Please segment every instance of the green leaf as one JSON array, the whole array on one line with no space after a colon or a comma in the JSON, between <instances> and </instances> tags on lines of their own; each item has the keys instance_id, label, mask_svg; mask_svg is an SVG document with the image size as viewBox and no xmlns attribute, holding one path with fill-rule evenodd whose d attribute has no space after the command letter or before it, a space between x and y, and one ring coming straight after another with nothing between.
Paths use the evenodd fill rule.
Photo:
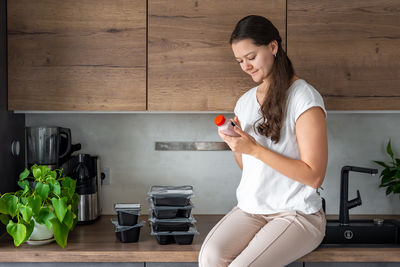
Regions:
<instances>
[{"instance_id":1,"label":"green leaf","mask_svg":"<svg viewBox=\"0 0 400 267\"><path fill-rule=\"evenodd\" d=\"M54 178L52 179L57 179L57 172L58 171L54 170L49 173L50 177Z\"/></svg>"},{"instance_id":2,"label":"green leaf","mask_svg":"<svg viewBox=\"0 0 400 267\"><path fill-rule=\"evenodd\" d=\"M53 211L48 207L44 207L40 209L39 215L35 217L35 220L40 224L45 224L48 229L50 230L52 226L51 220L56 217Z\"/></svg>"},{"instance_id":3,"label":"green leaf","mask_svg":"<svg viewBox=\"0 0 400 267\"><path fill-rule=\"evenodd\" d=\"M398 183L397 183L393 185L393 193L400 193L400 184Z\"/></svg>"},{"instance_id":4,"label":"green leaf","mask_svg":"<svg viewBox=\"0 0 400 267\"><path fill-rule=\"evenodd\" d=\"M5 198L0 198L0 213L3 214L9 214L8 211L7 203L6 202Z\"/></svg>"},{"instance_id":5,"label":"green leaf","mask_svg":"<svg viewBox=\"0 0 400 267\"><path fill-rule=\"evenodd\" d=\"M71 205L68 205L67 211L63 221L62 223L68 227L68 229L71 229L73 226L74 221L72 220L74 219L73 216L71 209Z\"/></svg>"},{"instance_id":6,"label":"green leaf","mask_svg":"<svg viewBox=\"0 0 400 267\"><path fill-rule=\"evenodd\" d=\"M52 189L52 192L57 195L59 195L57 196L61 195L61 188L59 183L57 181L56 184L55 183Z\"/></svg>"},{"instance_id":7,"label":"green leaf","mask_svg":"<svg viewBox=\"0 0 400 267\"><path fill-rule=\"evenodd\" d=\"M74 214L74 223L72 228L70 229L73 230L74 229L78 222L78 216Z\"/></svg>"},{"instance_id":8,"label":"green leaf","mask_svg":"<svg viewBox=\"0 0 400 267\"><path fill-rule=\"evenodd\" d=\"M56 179L49 175L46 177L46 183L54 185L57 183Z\"/></svg>"},{"instance_id":9,"label":"green leaf","mask_svg":"<svg viewBox=\"0 0 400 267\"><path fill-rule=\"evenodd\" d=\"M14 245L18 247L18 246L22 244L26 237L27 231L26 227L24 224L20 223L15 223L11 220L10 220L6 228L7 232L13 237L14 241Z\"/></svg>"},{"instance_id":10,"label":"green leaf","mask_svg":"<svg viewBox=\"0 0 400 267\"><path fill-rule=\"evenodd\" d=\"M69 200L70 199L73 198L75 192L76 184L76 180L74 180L69 177L65 177L62 181L61 179L62 189L62 194L63 196L67 196Z\"/></svg>"},{"instance_id":11,"label":"green leaf","mask_svg":"<svg viewBox=\"0 0 400 267\"><path fill-rule=\"evenodd\" d=\"M64 197L71 198L69 192L69 188L62 188L61 191L60 197Z\"/></svg>"},{"instance_id":12,"label":"green leaf","mask_svg":"<svg viewBox=\"0 0 400 267\"><path fill-rule=\"evenodd\" d=\"M0 221L5 225L7 225L10 220L9 216L5 214L0 214Z\"/></svg>"},{"instance_id":13,"label":"green leaf","mask_svg":"<svg viewBox=\"0 0 400 267\"><path fill-rule=\"evenodd\" d=\"M28 197L21 197L19 201L21 201L19 202L25 205L27 205L29 201Z\"/></svg>"},{"instance_id":14,"label":"green leaf","mask_svg":"<svg viewBox=\"0 0 400 267\"><path fill-rule=\"evenodd\" d=\"M26 222L30 222L30 221L32 217L32 208L30 206L26 206L22 204L19 203L18 206L19 210L21 213L24 221Z\"/></svg>"},{"instance_id":15,"label":"green leaf","mask_svg":"<svg viewBox=\"0 0 400 267\"><path fill-rule=\"evenodd\" d=\"M377 164L382 166L386 168L390 168L389 167L385 162L379 161L372 161L375 162Z\"/></svg>"},{"instance_id":16,"label":"green leaf","mask_svg":"<svg viewBox=\"0 0 400 267\"><path fill-rule=\"evenodd\" d=\"M57 218L53 218L51 221L53 227L54 237L57 243L63 248L65 248L66 247L69 230L67 226L60 222Z\"/></svg>"},{"instance_id":17,"label":"green leaf","mask_svg":"<svg viewBox=\"0 0 400 267\"><path fill-rule=\"evenodd\" d=\"M388 144L386 149L388 154L389 154L392 159L393 159L394 156L392 151L391 144L391 140L389 140Z\"/></svg>"},{"instance_id":18,"label":"green leaf","mask_svg":"<svg viewBox=\"0 0 400 267\"><path fill-rule=\"evenodd\" d=\"M35 178L35 179L39 179L41 177L42 173L41 168L39 167L33 167L32 171L33 175Z\"/></svg>"},{"instance_id":19,"label":"green leaf","mask_svg":"<svg viewBox=\"0 0 400 267\"><path fill-rule=\"evenodd\" d=\"M38 195L34 195L29 198L29 204L27 204L31 207L33 214L39 214L41 207L42 200L40 196Z\"/></svg>"},{"instance_id":20,"label":"green leaf","mask_svg":"<svg viewBox=\"0 0 400 267\"><path fill-rule=\"evenodd\" d=\"M50 192L50 188L48 184L44 184L40 182L39 181L36 185L35 191L36 191L43 200L46 200Z\"/></svg>"},{"instance_id":21,"label":"green leaf","mask_svg":"<svg viewBox=\"0 0 400 267\"><path fill-rule=\"evenodd\" d=\"M61 182L63 188L66 188L73 189L73 191L75 191L76 185L76 180L73 179L69 177L65 177Z\"/></svg>"},{"instance_id":22,"label":"green leaf","mask_svg":"<svg viewBox=\"0 0 400 267\"><path fill-rule=\"evenodd\" d=\"M392 181L394 178L393 176L384 176L381 181L381 185L383 186L388 183Z\"/></svg>"},{"instance_id":23,"label":"green leaf","mask_svg":"<svg viewBox=\"0 0 400 267\"><path fill-rule=\"evenodd\" d=\"M25 193L29 192L30 186L28 181L26 180L21 180L23 181L18 181L18 185L23 189L24 189L23 194L27 194Z\"/></svg>"},{"instance_id":24,"label":"green leaf","mask_svg":"<svg viewBox=\"0 0 400 267\"><path fill-rule=\"evenodd\" d=\"M40 169L41 173L41 175L40 175L42 178L47 176L51 170L50 169L48 166L44 165L41 165L37 167Z\"/></svg>"},{"instance_id":25,"label":"green leaf","mask_svg":"<svg viewBox=\"0 0 400 267\"><path fill-rule=\"evenodd\" d=\"M55 213L60 222L62 222L67 211L67 198L65 197L63 197L59 199L53 197L51 200L55 211Z\"/></svg>"},{"instance_id":26,"label":"green leaf","mask_svg":"<svg viewBox=\"0 0 400 267\"><path fill-rule=\"evenodd\" d=\"M23 223L26 227L26 236L22 243L26 242L28 240L32 233L34 228L35 222L34 224L34 220L30 220L29 222L23 222Z\"/></svg>"},{"instance_id":27,"label":"green leaf","mask_svg":"<svg viewBox=\"0 0 400 267\"><path fill-rule=\"evenodd\" d=\"M20 173L19 178L20 181L26 179L29 175L30 172L29 171L26 167L23 172Z\"/></svg>"},{"instance_id":28,"label":"green leaf","mask_svg":"<svg viewBox=\"0 0 400 267\"><path fill-rule=\"evenodd\" d=\"M9 215L13 218L18 214L18 197L17 197L13 195L5 195L4 198L8 210L7 210Z\"/></svg>"},{"instance_id":29,"label":"green leaf","mask_svg":"<svg viewBox=\"0 0 400 267\"><path fill-rule=\"evenodd\" d=\"M381 176L386 177L393 177L395 175L396 171L397 170L392 170L391 168L387 168L383 170L381 174Z\"/></svg>"},{"instance_id":30,"label":"green leaf","mask_svg":"<svg viewBox=\"0 0 400 267\"><path fill-rule=\"evenodd\" d=\"M78 209L78 205L80 200L79 195L76 193L74 193L72 199L72 204L71 204L73 208L74 212Z\"/></svg>"},{"instance_id":31,"label":"green leaf","mask_svg":"<svg viewBox=\"0 0 400 267\"><path fill-rule=\"evenodd\" d=\"M386 191L386 195L389 195L392 191L392 187L390 186L388 186Z\"/></svg>"}]
</instances>

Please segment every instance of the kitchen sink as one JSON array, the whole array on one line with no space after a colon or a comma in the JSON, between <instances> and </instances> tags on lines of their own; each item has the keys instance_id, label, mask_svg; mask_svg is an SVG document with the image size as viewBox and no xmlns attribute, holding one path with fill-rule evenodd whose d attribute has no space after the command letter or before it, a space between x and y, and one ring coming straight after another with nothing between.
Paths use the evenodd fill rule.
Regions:
<instances>
[{"instance_id":1,"label":"kitchen sink","mask_svg":"<svg viewBox=\"0 0 400 267\"><path fill-rule=\"evenodd\" d=\"M389 219L372 219L368 220L349 220L348 226L340 224L339 220L327 220L326 231L325 237L322 242L322 244L375 244L400 245L400 221Z\"/></svg>"},{"instance_id":2,"label":"kitchen sink","mask_svg":"<svg viewBox=\"0 0 400 267\"><path fill-rule=\"evenodd\" d=\"M348 198L348 188L349 172L367 173L373 175L379 172L377 169L366 168L353 166L344 166L341 171L340 196L339 219L337 220L328 219L327 222L325 236L320 246L386 246L390 247L395 246L400 246L400 221L392 219L368 219L350 220L349 215L349 210L362 204L361 198L359 190L357 190L357 198L350 200ZM325 206L323 200L323 207Z\"/></svg>"}]
</instances>

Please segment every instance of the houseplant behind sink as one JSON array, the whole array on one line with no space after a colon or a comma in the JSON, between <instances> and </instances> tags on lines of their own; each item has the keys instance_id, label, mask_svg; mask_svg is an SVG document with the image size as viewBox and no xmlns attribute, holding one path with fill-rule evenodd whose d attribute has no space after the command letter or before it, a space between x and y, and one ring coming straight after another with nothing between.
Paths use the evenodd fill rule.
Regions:
<instances>
[{"instance_id":1,"label":"houseplant behind sink","mask_svg":"<svg viewBox=\"0 0 400 267\"><path fill-rule=\"evenodd\" d=\"M61 170L52 170L46 166L42 165L33 165L30 170L26 169L20 174L18 184L22 189L18 191L4 194L0 196L0 221L6 225L6 230L13 238L16 247L27 241L30 237L34 229L35 222L46 226L48 230L53 230L55 240L61 247L65 248L67 244L68 233L74 228L78 220L77 213L79 198L75 191L76 181L64 175Z\"/></svg>"},{"instance_id":2,"label":"houseplant behind sink","mask_svg":"<svg viewBox=\"0 0 400 267\"><path fill-rule=\"evenodd\" d=\"M379 187L386 187L386 195L388 195L392 193L395 194L400 194L400 160L399 158L395 158L392 149L391 145L391 141L389 139L386 149L387 154L391 157L391 162L375 161L374 162L384 167L382 171L380 176L381 180Z\"/></svg>"}]
</instances>

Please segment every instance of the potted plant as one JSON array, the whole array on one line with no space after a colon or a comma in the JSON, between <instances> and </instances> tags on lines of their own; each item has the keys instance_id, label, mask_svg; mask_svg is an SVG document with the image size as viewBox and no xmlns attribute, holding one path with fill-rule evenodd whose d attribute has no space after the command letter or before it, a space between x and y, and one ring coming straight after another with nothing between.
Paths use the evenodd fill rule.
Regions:
<instances>
[{"instance_id":1,"label":"potted plant","mask_svg":"<svg viewBox=\"0 0 400 267\"><path fill-rule=\"evenodd\" d=\"M387 154L390 156L391 160L390 162L377 161L373 161L376 163L384 167L380 175L381 181L379 187L386 187L386 195L388 195L392 193L395 194L399 194L400 192L400 160L399 158L395 158L391 146L391 142L389 139L389 141L386 148Z\"/></svg>"},{"instance_id":2,"label":"potted plant","mask_svg":"<svg viewBox=\"0 0 400 267\"><path fill-rule=\"evenodd\" d=\"M45 225L47 229L53 231L55 240L61 247L65 248L67 243L68 234L75 226L78 220L77 213L79 198L75 191L76 181L64 175L62 170L52 170L46 166L42 165L33 165L30 170L26 169L20 174L18 184L22 189L15 192L7 193L0 196L0 221L6 225L6 230L13 238L15 246L19 246L30 238L36 224Z\"/></svg>"}]
</instances>

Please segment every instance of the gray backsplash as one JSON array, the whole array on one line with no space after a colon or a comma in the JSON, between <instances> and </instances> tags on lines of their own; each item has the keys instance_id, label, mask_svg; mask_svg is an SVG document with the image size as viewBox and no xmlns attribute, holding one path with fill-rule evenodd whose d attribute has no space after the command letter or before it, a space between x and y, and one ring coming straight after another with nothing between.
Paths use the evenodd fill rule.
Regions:
<instances>
[{"instance_id":1,"label":"gray backsplash","mask_svg":"<svg viewBox=\"0 0 400 267\"><path fill-rule=\"evenodd\" d=\"M146 214L148 210L147 193L151 185L178 185L189 184L194 186L195 194L193 201L195 207L193 214L217 214L226 213L236 204L235 191L240 179L240 172L230 151L155 151L155 141L221 141L217 133L213 120L216 114L188 114L156 113L108 114L58 113L56 114L26 114L26 126L43 125L54 125L71 128L73 143L82 143L82 152L101 156L102 167L111 168L111 184L102 187L102 198L103 214L114 214L113 204L117 202L133 202L142 204L142 213ZM329 144L329 162L326 176L321 194L326 200L328 214L338 214L339 202L340 168L345 165L352 165L366 167L378 167L371 160L388 160L385 151L387 140L391 137L393 150L400 156L400 113L335 113L329 112L327 120ZM363 204L351 210L349 214L400 214L399 196L386 196L384 189L378 188L379 182L378 175L372 176L350 172L349 198L354 198L359 188ZM226 114L229 118L233 114Z\"/></svg>"}]
</instances>

